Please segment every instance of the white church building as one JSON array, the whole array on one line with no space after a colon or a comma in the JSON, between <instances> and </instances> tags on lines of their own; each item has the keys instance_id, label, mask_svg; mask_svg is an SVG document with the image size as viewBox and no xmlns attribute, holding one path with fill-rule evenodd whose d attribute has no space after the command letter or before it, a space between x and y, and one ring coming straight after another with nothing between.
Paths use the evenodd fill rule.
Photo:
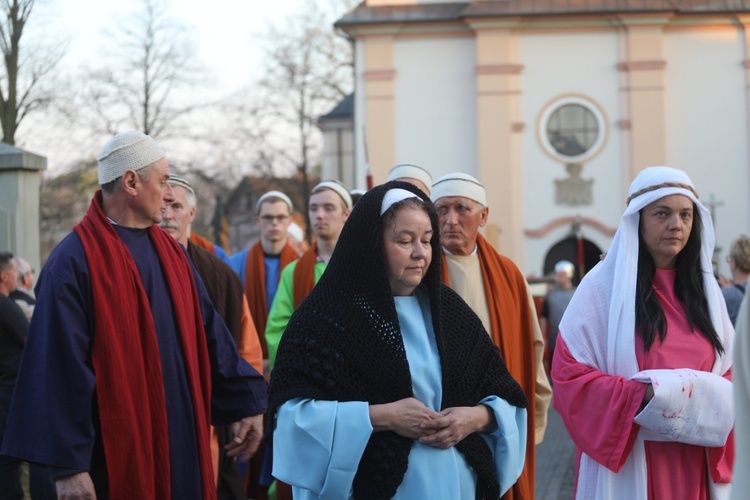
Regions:
<instances>
[{"instance_id":1,"label":"white church building","mask_svg":"<svg viewBox=\"0 0 750 500\"><path fill-rule=\"evenodd\" d=\"M383 182L390 168L399 163L415 163L430 170L434 179L456 170L474 175L486 186L491 214L485 234L501 252L515 260L525 274L543 275L559 258L577 259L583 241L589 266L608 248L625 206L627 187L642 168L664 164L687 170L704 202L714 208L720 272L729 273L724 257L737 234L750 232L750 122L750 2L723 0L496 0L474 1L365 0L335 23L354 43L356 89L353 102L353 145L346 146L353 159L347 171L328 171L324 161L323 177L339 177L353 188L365 188L368 167L375 184Z\"/></svg>"}]
</instances>

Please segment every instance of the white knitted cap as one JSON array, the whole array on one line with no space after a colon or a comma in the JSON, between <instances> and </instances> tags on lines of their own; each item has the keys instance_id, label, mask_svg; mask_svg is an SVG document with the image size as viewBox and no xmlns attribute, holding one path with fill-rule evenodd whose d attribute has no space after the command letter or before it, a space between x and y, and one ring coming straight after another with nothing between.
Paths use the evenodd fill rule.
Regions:
<instances>
[{"instance_id":1,"label":"white knitted cap","mask_svg":"<svg viewBox=\"0 0 750 500\"><path fill-rule=\"evenodd\" d=\"M409 178L416 179L429 189L433 181L430 173L422 167L412 164L405 163L397 165L391 169L386 180L391 181L400 179Z\"/></svg>"},{"instance_id":2,"label":"white knitted cap","mask_svg":"<svg viewBox=\"0 0 750 500\"><path fill-rule=\"evenodd\" d=\"M278 198L283 201L288 205L290 214L293 213L293 205L291 199L287 195L280 191L276 190L272 190L267 192L261 196L258 200L256 204L256 213L260 213L261 204L269 198L273 197Z\"/></svg>"},{"instance_id":3,"label":"white knitted cap","mask_svg":"<svg viewBox=\"0 0 750 500\"><path fill-rule=\"evenodd\" d=\"M331 181L323 181L316 185L311 192L312 195L318 192L323 189L329 189L335 192L342 198L346 205L347 209L351 210L353 205L352 199L349 192L342 183L338 181L333 180Z\"/></svg>"},{"instance_id":4,"label":"white knitted cap","mask_svg":"<svg viewBox=\"0 0 750 500\"><path fill-rule=\"evenodd\" d=\"M432 185L431 198L434 203L442 197L463 197L468 198L477 202L484 206L487 205L486 193L482 184L475 178L467 174L461 173L454 173L443 176Z\"/></svg>"},{"instance_id":5,"label":"white knitted cap","mask_svg":"<svg viewBox=\"0 0 750 500\"><path fill-rule=\"evenodd\" d=\"M287 227L287 234L291 235L296 241L300 242L304 241L304 233L301 227L297 223L293 222Z\"/></svg>"},{"instance_id":6,"label":"white knitted cap","mask_svg":"<svg viewBox=\"0 0 750 500\"><path fill-rule=\"evenodd\" d=\"M151 137L139 131L134 130L116 134L104 147L101 154L97 159L99 184L104 185L120 177L128 170L139 170L165 157L165 153Z\"/></svg>"}]
</instances>

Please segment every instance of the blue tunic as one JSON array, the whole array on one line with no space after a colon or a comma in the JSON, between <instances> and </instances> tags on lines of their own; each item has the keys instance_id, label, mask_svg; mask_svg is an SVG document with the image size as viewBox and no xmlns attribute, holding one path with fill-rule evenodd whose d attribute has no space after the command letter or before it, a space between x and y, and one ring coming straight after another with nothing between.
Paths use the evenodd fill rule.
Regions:
<instances>
[{"instance_id":1,"label":"blue tunic","mask_svg":"<svg viewBox=\"0 0 750 500\"><path fill-rule=\"evenodd\" d=\"M352 498L352 487L358 464L373 431L369 416L368 402L348 402L322 401L296 398L279 407L274 435L274 477L293 485L294 499L333 498ZM419 292L415 297L394 297L413 384L414 397L436 411L440 411L442 400L442 380L440 360L433 330L428 299ZM445 450L425 445L415 441L409 455L409 466L394 498L475 498L476 475L460 452L454 446ZM506 492L518 478L524 465L527 426L526 410L512 406L495 395L481 401L493 410L498 426L494 432L482 435L493 453L501 491Z\"/></svg>"},{"instance_id":2,"label":"blue tunic","mask_svg":"<svg viewBox=\"0 0 750 500\"><path fill-rule=\"evenodd\" d=\"M36 289L37 306L22 359L2 453L74 472L90 471L99 495L106 498L106 466L99 431L94 374L90 356L94 325L94 313L87 262L79 236L71 232L52 253L40 275ZM183 354L167 284L158 257L147 231L115 226L116 231L133 256L149 301L158 339L166 401L168 423L172 496L181 499L200 498L200 477L192 402L185 371ZM211 413L213 425L226 425L247 416L263 413L266 403L264 379L238 355L231 335L211 304L200 277L193 269L204 322L211 365L212 389ZM112 307L117 307L117 297L110 297Z\"/></svg>"}]
</instances>

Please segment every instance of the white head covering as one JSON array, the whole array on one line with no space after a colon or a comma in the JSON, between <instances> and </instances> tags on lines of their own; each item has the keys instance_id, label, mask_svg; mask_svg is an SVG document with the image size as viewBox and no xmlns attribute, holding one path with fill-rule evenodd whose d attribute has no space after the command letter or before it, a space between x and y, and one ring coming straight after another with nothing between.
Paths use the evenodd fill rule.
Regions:
<instances>
[{"instance_id":1,"label":"white head covering","mask_svg":"<svg viewBox=\"0 0 750 500\"><path fill-rule=\"evenodd\" d=\"M408 198L417 198L421 200L416 194L404 189L398 188L394 188L387 191L382 200L381 205L380 215L383 215L392 205L401 201Z\"/></svg>"},{"instance_id":2,"label":"white head covering","mask_svg":"<svg viewBox=\"0 0 750 500\"><path fill-rule=\"evenodd\" d=\"M301 227L296 222L291 222L287 229L287 233L293 237L296 241L300 242L304 241L304 233Z\"/></svg>"},{"instance_id":3,"label":"white head covering","mask_svg":"<svg viewBox=\"0 0 750 500\"><path fill-rule=\"evenodd\" d=\"M567 260L561 260L555 264L554 269L555 272L565 273L568 278L572 278L574 274L575 270L575 265L571 262Z\"/></svg>"},{"instance_id":4,"label":"white head covering","mask_svg":"<svg viewBox=\"0 0 750 500\"><path fill-rule=\"evenodd\" d=\"M408 178L416 179L429 189L433 181L430 173L425 168L413 164L405 163L394 166L388 173L387 181L390 181Z\"/></svg>"},{"instance_id":5,"label":"white head covering","mask_svg":"<svg viewBox=\"0 0 750 500\"><path fill-rule=\"evenodd\" d=\"M170 174L168 181L171 186L178 186L182 187L186 190L193 195L195 195L195 190L186 178L181 177L174 174Z\"/></svg>"},{"instance_id":6,"label":"white head covering","mask_svg":"<svg viewBox=\"0 0 750 500\"><path fill-rule=\"evenodd\" d=\"M98 164L98 178L100 186L106 184L120 177L128 170L139 170L165 157L165 153L151 137L139 131L134 130L117 134L106 144L97 160Z\"/></svg>"},{"instance_id":7,"label":"white head covering","mask_svg":"<svg viewBox=\"0 0 750 500\"><path fill-rule=\"evenodd\" d=\"M432 201L435 202L443 197L464 197L473 200L486 207L487 203L485 190L482 184L475 178L470 175L462 173L453 173L444 176L439 179L432 185L431 196Z\"/></svg>"},{"instance_id":8,"label":"white head covering","mask_svg":"<svg viewBox=\"0 0 750 500\"><path fill-rule=\"evenodd\" d=\"M313 195L323 189L328 189L332 190L338 194L342 199L345 203L348 210L351 210L353 205L352 199L350 194L343 184L338 181L333 180L331 181L323 181L316 185L311 192Z\"/></svg>"},{"instance_id":9,"label":"white head covering","mask_svg":"<svg viewBox=\"0 0 750 500\"><path fill-rule=\"evenodd\" d=\"M266 200L271 197L275 197L280 199L288 205L290 214L293 213L293 205L291 199L287 195L280 191L276 190L272 190L267 192L261 196L258 200L256 204L256 213L260 213L261 204Z\"/></svg>"},{"instance_id":10,"label":"white head covering","mask_svg":"<svg viewBox=\"0 0 750 500\"><path fill-rule=\"evenodd\" d=\"M692 181L684 171L666 167L651 167L640 172L629 188L629 203L607 254L582 280L560 323L560 332L571 353L577 361L607 374L622 376L629 380L640 371L636 357L635 338L635 307L638 261L640 210L649 204L666 196L680 194L690 198L700 212L702 228L693 227L692 231L701 230L701 268L711 321L725 349L724 355L717 354L713 372L722 375L731 367L732 342L734 334L717 281L713 275L711 259L715 241L714 230L709 212L698 200ZM607 491L618 491L633 499L646 499L646 466L643 436L641 432L626 463L618 474L597 463L584 453L581 458L577 494L578 498L598 498Z\"/></svg>"}]
</instances>

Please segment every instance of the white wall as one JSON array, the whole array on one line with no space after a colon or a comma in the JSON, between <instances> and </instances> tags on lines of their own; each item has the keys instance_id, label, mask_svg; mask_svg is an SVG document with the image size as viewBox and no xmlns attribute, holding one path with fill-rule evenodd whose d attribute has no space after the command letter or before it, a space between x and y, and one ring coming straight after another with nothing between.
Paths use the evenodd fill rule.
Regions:
<instances>
[{"instance_id":1,"label":"white wall","mask_svg":"<svg viewBox=\"0 0 750 500\"><path fill-rule=\"evenodd\" d=\"M677 31L669 33L665 42L668 131L667 157L670 165L688 171L704 204L712 195L724 205L716 208L715 226L717 235L717 246L723 247L720 262L720 271L728 275L728 266L723 257L727 255L731 242L741 233L750 233L750 203L747 198L750 191L750 172L748 155L747 86L743 61L747 56L743 52L741 35L738 30L718 29L709 31Z\"/></svg>"},{"instance_id":2,"label":"white wall","mask_svg":"<svg viewBox=\"0 0 750 500\"><path fill-rule=\"evenodd\" d=\"M448 37L433 39L401 39L396 42L394 55L396 71L396 163L410 162L425 167L430 171L434 179L451 172L460 171L475 175L477 170L476 125L477 119L476 106L475 47L473 38Z\"/></svg>"},{"instance_id":3,"label":"white wall","mask_svg":"<svg viewBox=\"0 0 750 500\"><path fill-rule=\"evenodd\" d=\"M622 141L616 123L621 117L619 87L619 74L616 68L618 57L618 35L611 32L593 32L577 34L529 34L522 37L522 61L525 70L522 75L524 135L524 163L526 192L524 229L538 229L556 218L579 215L596 219L610 227L616 227L624 207L624 191L621 179L622 157ZM545 108L552 100L567 95L579 95L599 105L607 122L608 136L599 154L584 163L583 179L594 179L592 190L593 204L589 206L571 207L555 204L555 179L568 178L564 163L549 156L542 147L538 135L539 119ZM526 265L523 272L541 274L545 256L550 247L567 235L569 227L557 229L542 239L526 238ZM584 236L604 250L609 246L610 238L593 229L583 226Z\"/></svg>"}]
</instances>

